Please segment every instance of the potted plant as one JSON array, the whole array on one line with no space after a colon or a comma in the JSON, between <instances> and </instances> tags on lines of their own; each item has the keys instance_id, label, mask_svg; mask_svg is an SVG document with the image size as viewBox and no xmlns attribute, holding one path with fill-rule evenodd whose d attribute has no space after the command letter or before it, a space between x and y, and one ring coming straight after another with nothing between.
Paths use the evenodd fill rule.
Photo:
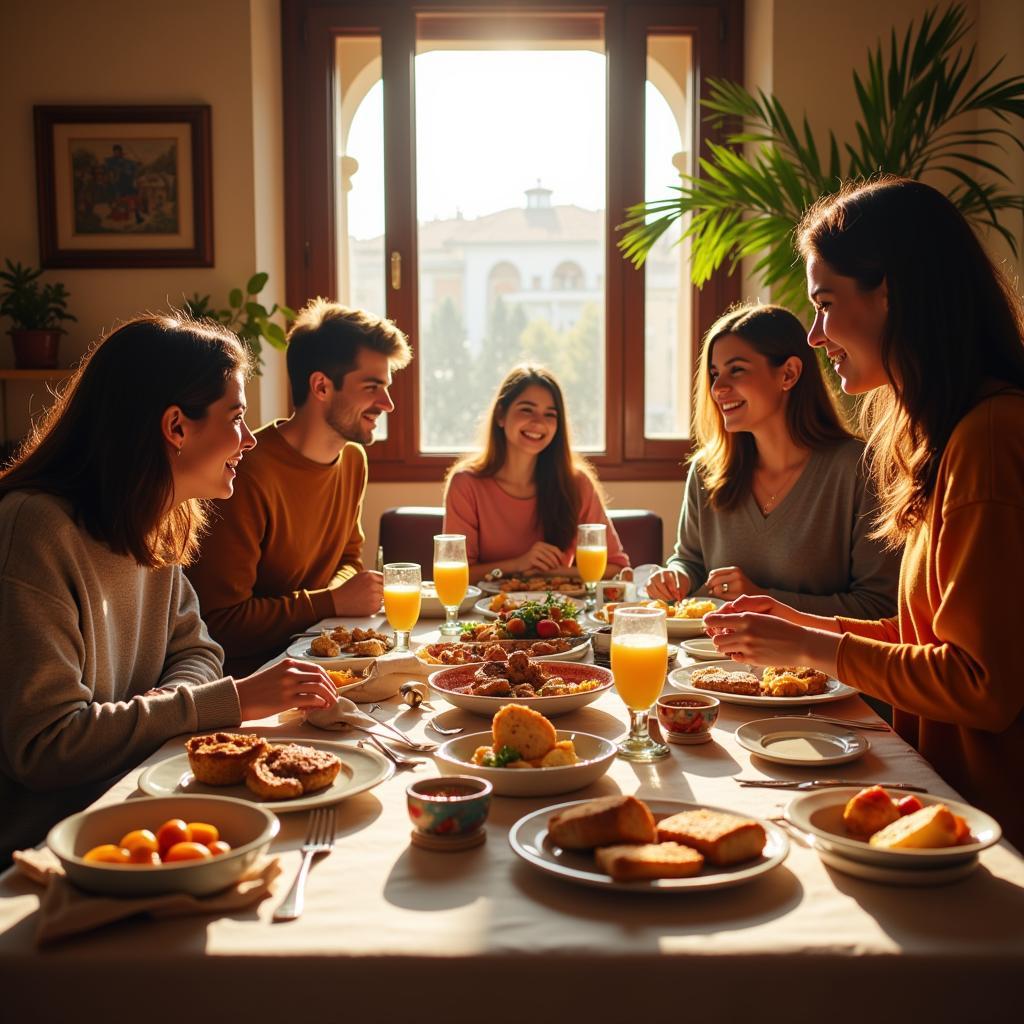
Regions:
<instances>
[{"instance_id":1,"label":"potted plant","mask_svg":"<svg viewBox=\"0 0 1024 1024\"><path fill-rule=\"evenodd\" d=\"M269 310L255 299L266 285L268 274L260 272L255 274L247 281L245 291L240 288L230 290L227 309L214 309L210 307L210 295L201 296L197 293L185 300L185 306L190 315L197 319L210 319L223 324L239 336L249 347L256 359L256 374L260 374L263 361L261 352L263 341L280 350L285 350L287 345L284 327L270 319L279 312L285 319L295 319L295 311L284 305L274 304Z\"/></svg>"},{"instance_id":2,"label":"potted plant","mask_svg":"<svg viewBox=\"0 0 1024 1024\"><path fill-rule=\"evenodd\" d=\"M76 321L76 317L65 310L69 294L62 283L40 284L39 279L43 270L35 270L5 259L6 270L0 271L0 315L9 317L12 324L10 332L14 347L16 368L47 369L56 368L59 340L64 331L60 324L64 320Z\"/></svg>"}]
</instances>

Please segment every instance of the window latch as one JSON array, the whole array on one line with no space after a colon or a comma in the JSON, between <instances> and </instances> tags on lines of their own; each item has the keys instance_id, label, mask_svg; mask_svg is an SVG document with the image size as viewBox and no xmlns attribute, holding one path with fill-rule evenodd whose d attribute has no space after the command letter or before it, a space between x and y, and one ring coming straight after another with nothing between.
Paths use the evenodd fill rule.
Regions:
<instances>
[{"instance_id":1,"label":"window latch","mask_svg":"<svg viewBox=\"0 0 1024 1024\"><path fill-rule=\"evenodd\" d=\"M390 256L390 268L391 286L393 290L400 290L401 286L401 262L402 264L401 254L397 251L393 251Z\"/></svg>"}]
</instances>

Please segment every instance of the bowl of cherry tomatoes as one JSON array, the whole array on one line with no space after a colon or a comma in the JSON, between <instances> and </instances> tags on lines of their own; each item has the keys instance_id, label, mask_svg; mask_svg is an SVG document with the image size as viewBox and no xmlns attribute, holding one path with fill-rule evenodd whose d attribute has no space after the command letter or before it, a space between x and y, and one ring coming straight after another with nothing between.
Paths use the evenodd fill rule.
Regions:
<instances>
[{"instance_id":1,"label":"bowl of cherry tomatoes","mask_svg":"<svg viewBox=\"0 0 1024 1024\"><path fill-rule=\"evenodd\" d=\"M145 896L180 892L200 897L232 886L264 854L281 826L275 814L249 801L217 796L184 795L146 798L86 810L66 818L51 829L45 842L61 863L69 880L84 890L112 896Z\"/></svg>"}]
</instances>

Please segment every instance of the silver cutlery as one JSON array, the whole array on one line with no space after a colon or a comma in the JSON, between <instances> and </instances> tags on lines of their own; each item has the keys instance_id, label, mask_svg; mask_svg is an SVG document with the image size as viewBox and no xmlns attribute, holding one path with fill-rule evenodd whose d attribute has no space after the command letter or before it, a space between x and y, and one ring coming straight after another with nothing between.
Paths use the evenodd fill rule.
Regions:
<instances>
[{"instance_id":1,"label":"silver cutlery","mask_svg":"<svg viewBox=\"0 0 1024 1024\"><path fill-rule=\"evenodd\" d=\"M883 723L878 723L864 722L831 717L817 714L812 712L808 712L801 716L811 720L867 731L890 732L891 730L889 726Z\"/></svg>"},{"instance_id":2,"label":"silver cutlery","mask_svg":"<svg viewBox=\"0 0 1024 1024\"><path fill-rule=\"evenodd\" d=\"M742 787L772 788L781 789L792 789L804 791L824 788L845 787L865 788L877 785L887 789L894 789L912 792L927 793L927 788L900 782L864 782L852 780L830 779L797 781L789 780L770 780L736 779L735 781Z\"/></svg>"},{"instance_id":3,"label":"silver cutlery","mask_svg":"<svg viewBox=\"0 0 1024 1024\"><path fill-rule=\"evenodd\" d=\"M385 745L375 734L369 733L370 743L390 760L398 769L407 768L414 769L420 765L426 763L424 758L408 758L401 755ZM358 741L357 746L361 748L364 746L366 741Z\"/></svg>"},{"instance_id":4,"label":"silver cutlery","mask_svg":"<svg viewBox=\"0 0 1024 1024\"><path fill-rule=\"evenodd\" d=\"M329 853L333 846L336 832L335 807L315 807L310 816L306 840L301 848L303 855L302 863L288 894L272 916L275 921L288 921L296 919L301 915L304 905L304 890L310 866L316 856Z\"/></svg>"},{"instance_id":5,"label":"silver cutlery","mask_svg":"<svg viewBox=\"0 0 1024 1024\"><path fill-rule=\"evenodd\" d=\"M431 742L421 742L414 739L391 723L373 716L372 712L382 710L381 705L373 704L370 708L370 717L380 725L391 733L406 746L416 751L429 752L435 750L439 744Z\"/></svg>"},{"instance_id":6,"label":"silver cutlery","mask_svg":"<svg viewBox=\"0 0 1024 1024\"><path fill-rule=\"evenodd\" d=\"M437 716L426 721L426 727L431 729L440 734L447 736L460 734L464 731L464 727L447 727L439 725L436 720Z\"/></svg>"}]
</instances>

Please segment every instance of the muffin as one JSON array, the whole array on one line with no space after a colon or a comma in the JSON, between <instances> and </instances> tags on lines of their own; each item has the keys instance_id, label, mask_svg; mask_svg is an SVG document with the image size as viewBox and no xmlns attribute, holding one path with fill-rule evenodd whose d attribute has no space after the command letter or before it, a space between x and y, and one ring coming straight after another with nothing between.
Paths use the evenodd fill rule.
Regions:
<instances>
[{"instance_id":1,"label":"muffin","mask_svg":"<svg viewBox=\"0 0 1024 1024\"><path fill-rule=\"evenodd\" d=\"M191 770L197 781L208 785L223 786L243 783L248 767L270 747L264 738L252 735L218 732L213 734L191 737L185 744Z\"/></svg>"}]
</instances>

